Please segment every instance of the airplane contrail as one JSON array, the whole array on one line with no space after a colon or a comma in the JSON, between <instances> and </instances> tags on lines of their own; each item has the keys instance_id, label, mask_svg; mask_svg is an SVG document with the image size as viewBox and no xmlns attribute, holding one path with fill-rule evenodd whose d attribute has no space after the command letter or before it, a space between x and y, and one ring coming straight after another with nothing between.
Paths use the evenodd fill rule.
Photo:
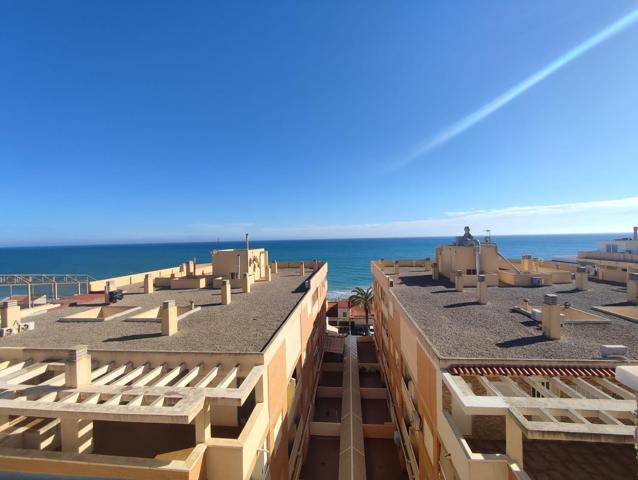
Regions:
<instances>
[{"instance_id":1,"label":"airplane contrail","mask_svg":"<svg viewBox=\"0 0 638 480\"><path fill-rule=\"evenodd\" d=\"M606 40L626 29L638 21L638 9L635 9L615 22L589 38L542 68L532 75L514 86L478 109L453 124L441 132L425 141L418 149L396 166L403 166L428 153L437 147L451 140L501 108L546 78Z\"/></svg>"}]
</instances>

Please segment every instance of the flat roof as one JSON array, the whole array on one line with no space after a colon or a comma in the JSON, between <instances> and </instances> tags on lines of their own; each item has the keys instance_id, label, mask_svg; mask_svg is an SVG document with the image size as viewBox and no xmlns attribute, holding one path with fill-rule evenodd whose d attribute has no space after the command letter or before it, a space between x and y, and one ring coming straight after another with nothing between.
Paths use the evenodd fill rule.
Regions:
<instances>
[{"instance_id":1,"label":"flat roof","mask_svg":"<svg viewBox=\"0 0 638 480\"><path fill-rule=\"evenodd\" d=\"M57 348L66 348L80 344L87 345L89 349L114 350L192 351L205 352L261 352L306 292L303 283L314 273L309 268L305 276L300 276L298 268L280 268L277 274L273 274L271 282L254 282L248 295L239 289L233 289L231 305L221 305L220 289L186 289L180 290L156 289L154 294L144 294L142 283L121 287L126 293L123 300L117 302L114 306L138 306L142 308L125 316L102 322L60 322L59 319L100 305L101 299L97 298L97 304L78 306L68 306L22 320L35 322L35 329L0 339L0 347ZM125 320L153 307L160 307L164 300L175 300L177 306L188 306L191 300L202 309L187 316L179 321L178 333L172 336L161 336L161 324L157 322L131 322Z\"/></svg>"},{"instance_id":2,"label":"flat roof","mask_svg":"<svg viewBox=\"0 0 638 480\"><path fill-rule=\"evenodd\" d=\"M592 306L616 304L625 304L627 297L626 286L590 281L588 291L575 291L573 284L560 284L551 286L531 288L521 287L488 287L488 305L481 305L476 302L476 288L467 286L464 292L455 291L453 284L445 280L433 281L430 272L424 272L422 268L402 267L399 276L393 274L393 268L386 268L384 273L395 280L392 291L411 317L422 330L442 357L465 359L530 359L583 360L600 359L600 348L602 344L625 345L629 348L627 357L633 360L638 359L638 324L630 321L592 310ZM562 327L562 338L555 340L543 336L540 324L525 315L512 311L512 307L523 304L523 299L527 298L532 306L541 308L544 295L550 293L557 294L559 305L569 301L573 307L609 320L609 324L567 324Z\"/></svg>"}]
</instances>

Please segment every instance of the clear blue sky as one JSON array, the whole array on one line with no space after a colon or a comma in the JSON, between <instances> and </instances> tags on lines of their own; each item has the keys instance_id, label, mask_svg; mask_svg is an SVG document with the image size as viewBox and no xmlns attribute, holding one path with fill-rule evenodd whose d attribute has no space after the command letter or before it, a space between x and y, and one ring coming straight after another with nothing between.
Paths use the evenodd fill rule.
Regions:
<instances>
[{"instance_id":1,"label":"clear blue sky","mask_svg":"<svg viewBox=\"0 0 638 480\"><path fill-rule=\"evenodd\" d=\"M305 1L273 2L53 1L3 0L0 4L0 150L2 210L0 245L169 240L237 239L245 230L257 238L337 237L452 234L467 222L475 229L491 228L496 233L627 231L638 219L638 22L626 26L562 65L561 57L637 9L636 1L565 0L491 1ZM499 98L558 59L560 66L549 75L501 104Z\"/></svg>"}]
</instances>

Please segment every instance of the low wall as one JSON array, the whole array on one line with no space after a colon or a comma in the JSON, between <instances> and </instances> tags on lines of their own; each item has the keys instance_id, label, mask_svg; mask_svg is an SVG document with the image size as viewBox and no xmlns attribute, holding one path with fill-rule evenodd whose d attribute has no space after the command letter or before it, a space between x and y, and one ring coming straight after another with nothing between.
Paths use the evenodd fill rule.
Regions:
<instances>
[{"instance_id":1,"label":"low wall","mask_svg":"<svg viewBox=\"0 0 638 480\"><path fill-rule=\"evenodd\" d=\"M144 278L148 273L154 277L170 277L173 273L177 277L182 277L186 275L186 271L181 264L173 267L169 267L157 270L136 273L103 279L93 281L89 283L89 292L99 292L103 291L107 282L111 282L116 288L144 281ZM208 264L198 264L196 267L196 275L210 274L212 271L212 266L209 262ZM165 286L163 285L155 284L158 286Z\"/></svg>"},{"instance_id":2,"label":"low wall","mask_svg":"<svg viewBox=\"0 0 638 480\"><path fill-rule=\"evenodd\" d=\"M150 459L104 455L86 454L81 455L57 452L4 448L0 456L0 470L44 474L112 478L123 478L145 480L155 480L159 478L167 480L189 480L202 478L202 471L204 455L206 448L205 444L198 444L191 452L186 460L158 459Z\"/></svg>"}]
</instances>

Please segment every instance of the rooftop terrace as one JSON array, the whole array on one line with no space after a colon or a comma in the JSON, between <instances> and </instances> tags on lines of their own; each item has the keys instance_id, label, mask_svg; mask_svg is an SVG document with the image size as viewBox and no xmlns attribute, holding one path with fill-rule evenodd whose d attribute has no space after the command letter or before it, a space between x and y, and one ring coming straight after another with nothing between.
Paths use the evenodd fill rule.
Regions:
<instances>
[{"instance_id":1,"label":"rooftop terrace","mask_svg":"<svg viewBox=\"0 0 638 480\"><path fill-rule=\"evenodd\" d=\"M144 294L142 283L126 285L124 299L114 305L119 306L141 307L135 311L106 321L59 321L65 317L92 309L103 304L103 295L96 295L93 303L74 306L66 306L27 319L35 322L35 329L0 339L0 347L65 348L80 344L87 345L89 349L114 350L194 351L247 353L262 351L305 293L304 282L314 273L308 268L306 276L300 276L298 268L280 268L278 273L272 275L272 282L257 282L253 284L250 293L244 293L239 289L232 289L232 304L222 306L220 289L155 290L153 294ZM130 318L152 308L160 307L164 300L175 300L178 306L188 306L192 300L199 309L179 321L179 330L174 336L161 336L161 323L150 321L130 321Z\"/></svg>"},{"instance_id":2,"label":"rooftop terrace","mask_svg":"<svg viewBox=\"0 0 638 480\"><path fill-rule=\"evenodd\" d=\"M403 307L425 334L442 357L454 358L521 359L553 359L557 360L592 359L600 358L600 346L606 344L620 344L628 346L628 359L638 359L638 324L593 310L592 306L617 304L624 305L627 299L626 287L613 284L590 282L588 291L578 291L568 284L532 288L518 287L489 287L488 292L488 305L480 305L476 299L476 288L467 288L462 292L457 292L452 284L444 280L434 281L430 273L423 271L422 267L404 267L397 276L393 268L386 268L384 273L394 280L393 292ZM561 338L556 341L542 335L541 324L520 313L512 311L513 306L520 305L526 297L532 306L540 308L544 295L551 293L558 295L558 304L569 302L575 308L601 317L609 323L569 324L563 325Z\"/></svg>"}]
</instances>

